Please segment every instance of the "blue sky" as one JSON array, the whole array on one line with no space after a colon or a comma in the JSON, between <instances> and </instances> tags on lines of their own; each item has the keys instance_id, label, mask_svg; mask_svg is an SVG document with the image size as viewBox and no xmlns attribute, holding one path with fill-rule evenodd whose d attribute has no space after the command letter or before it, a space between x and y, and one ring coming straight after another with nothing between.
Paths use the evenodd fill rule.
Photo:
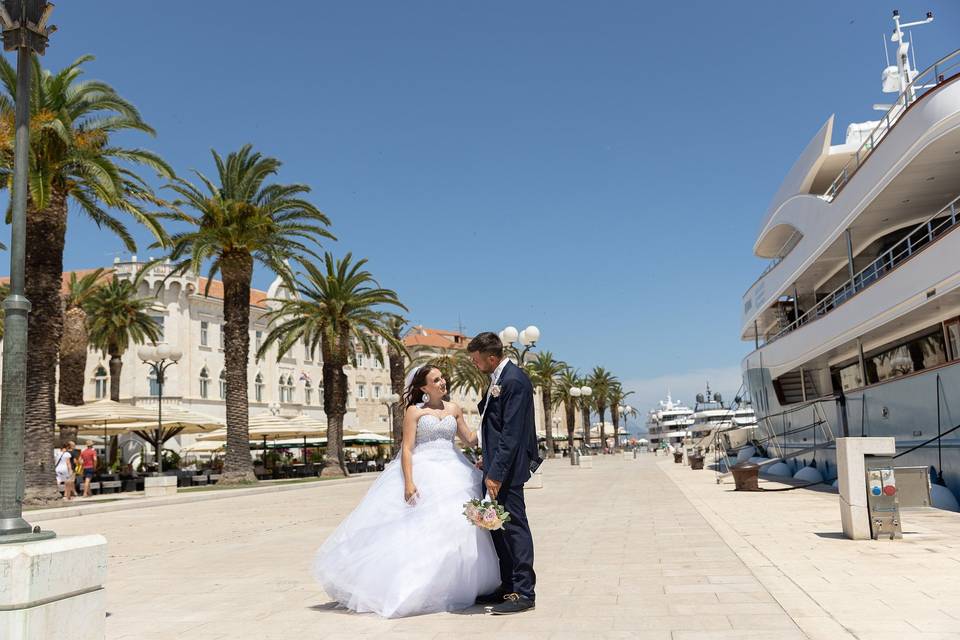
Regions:
<instances>
[{"instance_id":1,"label":"blue sky","mask_svg":"<svg viewBox=\"0 0 960 640\"><path fill-rule=\"evenodd\" d=\"M414 322L453 329L461 321L468 332L536 324L542 329L541 347L581 369L604 365L637 391L635 406L645 409L668 389L688 403L709 377L715 390L736 392L740 359L750 347L737 339L741 295L764 266L750 251L765 206L806 142L832 112L838 115L837 130L874 116L883 61L880 36L891 29L890 5L864 0L794 2L447 2L272 2L233 0L154 2L59 2L45 64L56 69L86 52L96 55L87 76L107 81L138 106L159 135L126 140L161 152L181 174L195 167L211 174L210 148L226 153L248 142L285 162L279 180L311 184L313 201L331 217L338 240L327 248L367 257L380 282L400 292ZM937 22L916 32L920 68L958 46L960 7L951 2L903 2L898 6L908 19L934 10ZM65 268L108 265L123 247L78 216L69 221ZM271 276L258 271L254 285L266 288ZM141 232L143 258L150 238Z\"/></svg>"}]
</instances>

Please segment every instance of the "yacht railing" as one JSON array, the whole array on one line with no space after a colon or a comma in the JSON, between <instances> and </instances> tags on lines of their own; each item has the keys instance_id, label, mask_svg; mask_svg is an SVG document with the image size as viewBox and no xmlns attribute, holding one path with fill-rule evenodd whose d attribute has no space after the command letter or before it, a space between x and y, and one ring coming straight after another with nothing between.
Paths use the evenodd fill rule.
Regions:
<instances>
[{"instance_id":1,"label":"yacht railing","mask_svg":"<svg viewBox=\"0 0 960 640\"><path fill-rule=\"evenodd\" d=\"M842 189L856 171L906 111L909 106L929 90L937 87L960 72L960 48L939 60L916 76L899 96L855 154L848 162L824 194L825 198L832 200Z\"/></svg>"},{"instance_id":2,"label":"yacht railing","mask_svg":"<svg viewBox=\"0 0 960 640\"><path fill-rule=\"evenodd\" d=\"M821 300L765 342L769 343L791 332L799 327L824 315L843 304L857 293L877 282L911 256L921 251L935 239L957 226L960 209L960 195L916 227L902 239L881 254L868 265Z\"/></svg>"}]
</instances>

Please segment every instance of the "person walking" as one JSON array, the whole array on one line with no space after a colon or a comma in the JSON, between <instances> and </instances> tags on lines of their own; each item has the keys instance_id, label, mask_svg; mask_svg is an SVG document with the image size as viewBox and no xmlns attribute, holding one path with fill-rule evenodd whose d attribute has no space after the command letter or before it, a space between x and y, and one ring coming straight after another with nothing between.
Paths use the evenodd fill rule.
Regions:
<instances>
[{"instance_id":1,"label":"person walking","mask_svg":"<svg viewBox=\"0 0 960 640\"><path fill-rule=\"evenodd\" d=\"M63 499L69 501L73 499L75 492L75 477L70 449L71 449L71 443L65 441L61 446L60 450L57 455L55 470L57 481L63 492Z\"/></svg>"},{"instance_id":2,"label":"person walking","mask_svg":"<svg viewBox=\"0 0 960 640\"><path fill-rule=\"evenodd\" d=\"M97 460L97 455L96 451L93 447L93 442L88 440L86 443L86 448L81 452L80 456L83 468L83 497L91 497L90 486L96 468Z\"/></svg>"}]
</instances>

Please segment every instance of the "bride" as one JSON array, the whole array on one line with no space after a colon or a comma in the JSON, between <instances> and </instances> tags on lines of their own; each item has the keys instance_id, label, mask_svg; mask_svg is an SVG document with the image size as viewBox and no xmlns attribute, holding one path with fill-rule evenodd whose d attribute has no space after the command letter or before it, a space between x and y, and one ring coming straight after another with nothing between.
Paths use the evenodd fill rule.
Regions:
<instances>
[{"instance_id":1,"label":"bride","mask_svg":"<svg viewBox=\"0 0 960 640\"><path fill-rule=\"evenodd\" d=\"M394 459L376 480L358 506L323 543L315 559L314 572L326 593L343 606L357 612L373 612L389 618L463 609L473 604L478 595L492 592L500 584L498 559L489 533L470 524L463 515L463 503L480 496L481 474L454 445L455 434L469 447L477 444L477 433L469 430L458 405L444 401L448 390L440 370L428 365L415 370L407 385L400 465Z\"/></svg>"}]
</instances>

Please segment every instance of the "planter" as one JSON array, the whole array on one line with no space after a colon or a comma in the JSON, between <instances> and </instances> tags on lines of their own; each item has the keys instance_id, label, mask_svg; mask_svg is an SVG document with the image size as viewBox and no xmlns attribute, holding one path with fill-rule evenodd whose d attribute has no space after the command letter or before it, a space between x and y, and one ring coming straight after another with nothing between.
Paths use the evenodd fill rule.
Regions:
<instances>
[{"instance_id":1,"label":"planter","mask_svg":"<svg viewBox=\"0 0 960 640\"><path fill-rule=\"evenodd\" d=\"M149 476L144 479L144 492L146 498L159 497L177 494L177 476Z\"/></svg>"}]
</instances>

